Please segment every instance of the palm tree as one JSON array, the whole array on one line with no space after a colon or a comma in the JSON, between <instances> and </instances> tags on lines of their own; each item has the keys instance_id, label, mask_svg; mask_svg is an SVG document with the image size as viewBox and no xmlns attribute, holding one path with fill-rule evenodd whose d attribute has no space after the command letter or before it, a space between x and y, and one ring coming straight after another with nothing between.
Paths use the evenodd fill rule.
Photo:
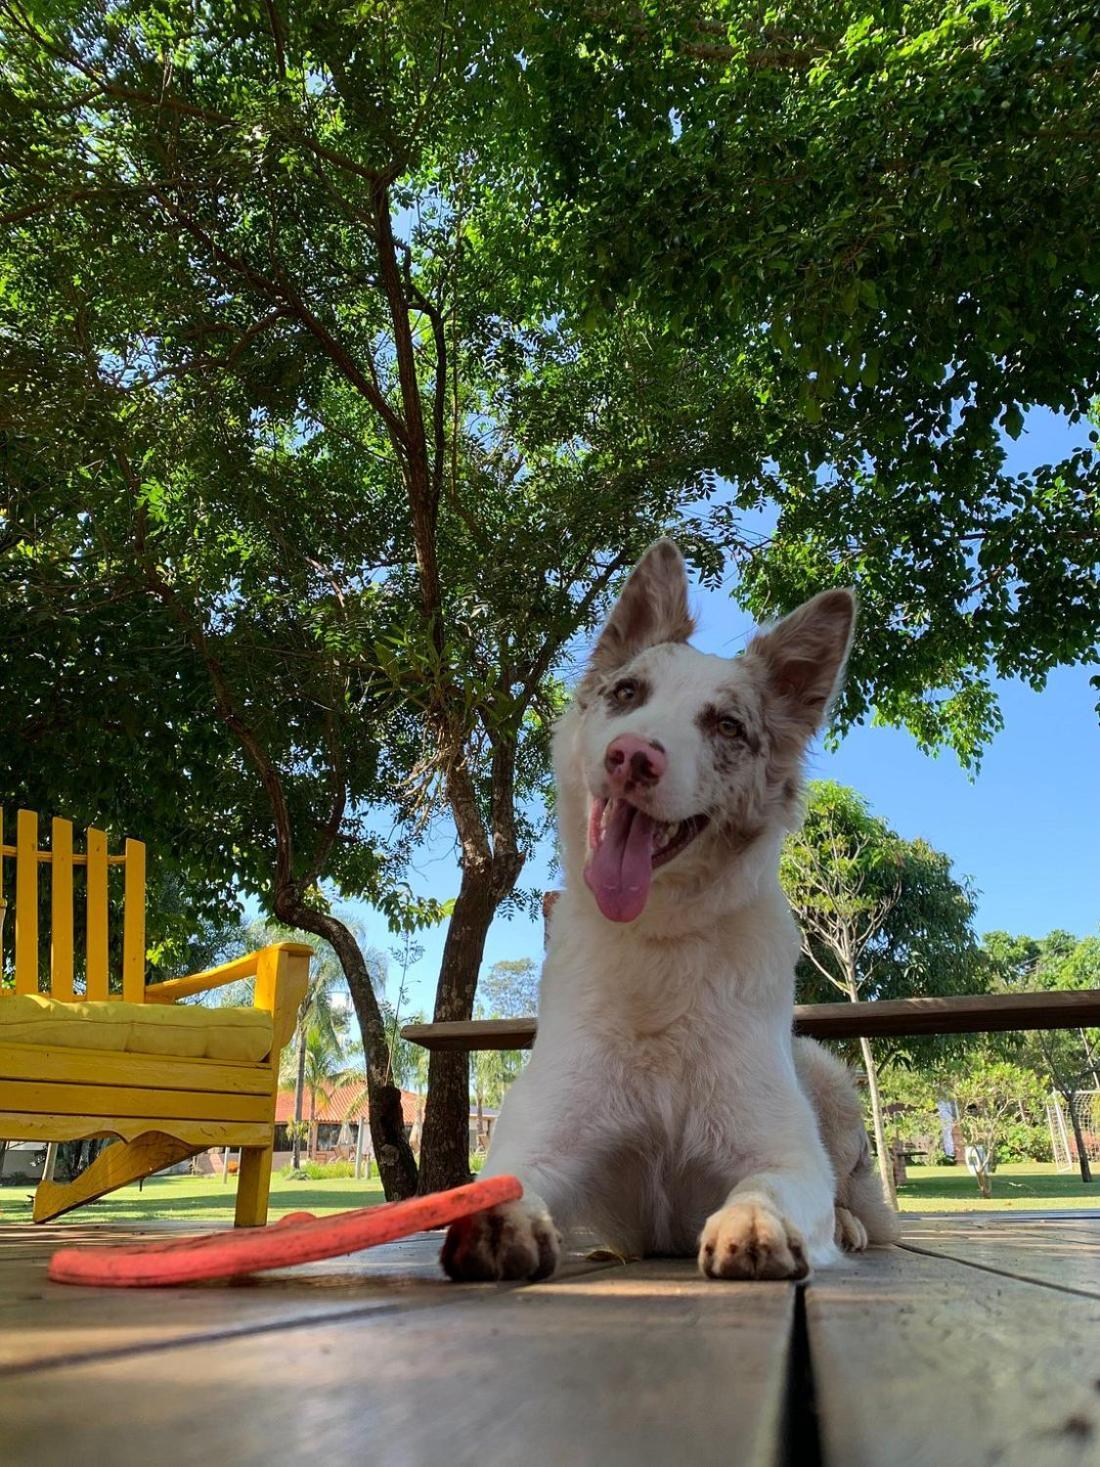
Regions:
<instances>
[{"instance_id":1,"label":"palm tree","mask_svg":"<svg viewBox=\"0 0 1100 1467\"><path fill-rule=\"evenodd\" d=\"M350 1015L350 997L341 966L327 943L318 943L306 995L299 1013L294 1052L293 1082L295 1093L294 1123L292 1127L293 1167L300 1169L304 1111L312 1040L315 1056L325 1051L331 1059L317 1068L321 1089L326 1080L335 1080L345 1067L349 1049L346 1037ZM355 932L376 988L384 986L384 958L376 950L367 948L362 933ZM310 1137L315 1109L316 1089L311 1094ZM291 1074L284 1072L284 1084L291 1083ZM283 1053L290 1060L290 1046ZM280 940L277 936L268 936L268 941Z\"/></svg>"},{"instance_id":2,"label":"palm tree","mask_svg":"<svg viewBox=\"0 0 1100 1467\"><path fill-rule=\"evenodd\" d=\"M345 1074L345 1057L343 1047L335 1031L326 1032L319 1028L313 1028L307 1034L304 1049L303 1083L309 1094L309 1131L311 1150L316 1134L316 1102L319 1091L325 1101L330 1098L332 1085L343 1081Z\"/></svg>"},{"instance_id":3,"label":"palm tree","mask_svg":"<svg viewBox=\"0 0 1100 1467\"><path fill-rule=\"evenodd\" d=\"M284 1084L293 1083L295 1094L294 1123L292 1128L294 1169L300 1168L304 1107L310 1072L320 1081L331 1067L321 1061L321 1056L342 1056L344 1047L341 1032L346 1026L346 1010L338 1009L334 1001L342 984L342 976L323 956L311 969L309 985L299 1013L294 1050L284 1049ZM315 1107L316 1086L311 1095Z\"/></svg>"}]
</instances>

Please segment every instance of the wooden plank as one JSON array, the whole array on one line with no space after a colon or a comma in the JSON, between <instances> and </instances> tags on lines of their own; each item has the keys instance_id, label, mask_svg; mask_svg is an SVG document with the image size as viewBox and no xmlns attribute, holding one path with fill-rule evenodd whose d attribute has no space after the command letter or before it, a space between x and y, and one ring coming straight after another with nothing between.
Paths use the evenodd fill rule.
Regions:
<instances>
[{"instance_id":1,"label":"wooden plank","mask_svg":"<svg viewBox=\"0 0 1100 1467\"><path fill-rule=\"evenodd\" d=\"M152 1132L128 1142L108 1146L73 1180L61 1183L50 1176L43 1176L34 1193L33 1220L38 1224L58 1217L133 1182L149 1176L197 1154L195 1147L164 1134Z\"/></svg>"},{"instance_id":2,"label":"wooden plank","mask_svg":"<svg viewBox=\"0 0 1100 1467\"><path fill-rule=\"evenodd\" d=\"M279 1331L287 1349L296 1349L294 1325L312 1320L334 1321L346 1315L361 1317L455 1303L456 1288L444 1278L438 1263L441 1234L424 1234L357 1254L257 1276L239 1285L124 1291L55 1285L46 1278L46 1267L54 1248L85 1243L96 1246L191 1235L195 1229L167 1223L139 1227L88 1225L79 1212L69 1224L0 1229L0 1391L6 1376L20 1378L61 1363L215 1339L234 1339L264 1330ZM603 1267L575 1259L566 1262L563 1275L570 1280ZM174 1355L186 1376L189 1355ZM493 1294L509 1286L485 1286L484 1293ZM229 1225L205 1225L208 1233Z\"/></svg>"},{"instance_id":3,"label":"wooden plank","mask_svg":"<svg viewBox=\"0 0 1100 1467\"><path fill-rule=\"evenodd\" d=\"M125 847L123 961L122 965L123 999L130 1002L143 1002L145 985L145 907L146 847L141 841L126 839Z\"/></svg>"},{"instance_id":4,"label":"wooden plank","mask_svg":"<svg viewBox=\"0 0 1100 1467\"><path fill-rule=\"evenodd\" d=\"M1100 1223L1065 1219L1022 1221L1003 1215L985 1221L948 1218L904 1220L904 1245L994 1273L1100 1297Z\"/></svg>"},{"instance_id":5,"label":"wooden plank","mask_svg":"<svg viewBox=\"0 0 1100 1467\"><path fill-rule=\"evenodd\" d=\"M3 845L3 811L0 807L0 984L4 976L4 938L7 925L7 905L5 897L6 888L4 859L8 852L8 848Z\"/></svg>"},{"instance_id":6,"label":"wooden plank","mask_svg":"<svg viewBox=\"0 0 1100 1467\"><path fill-rule=\"evenodd\" d=\"M795 1006L794 1026L797 1033L825 1039L988 1032L1066 1028L1100 1025L1100 989L1070 992L956 996L853 1003L843 1002ZM538 1027L534 1017L511 1020L480 1020L404 1025L402 1037L432 1050L499 1050L531 1047Z\"/></svg>"},{"instance_id":7,"label":"wooden plank","mask_svg":"<svg viewBox=\"0 0 1100 1467\"><path fill-rule=\"evenodd\" d=\"M877 1251L843 1269L823 1272L807 1288L807 1326L824 1462L845 1467L881 1467L885 1462L915 1467L942 1467L946 1463L998 1463L1000 1467L1067 1467L1093 1460L1100 1435L1100 1394L1097 1390L1096 1350L1100 1339L1100 1309L1093 1299L1076 1297L1033 1283L989 1275L959 1262L892 1249Z\"/></svg>"},{"instance_id":8,"label":"wooden plank","mask_svg":"<svg viewBox=\"0 0 1100 1467\"><path fill-rule=\"evenodd\" d=\"M156 1129L204 1148L217 1147L265 1146L271 1142L272 1122L236 1121L160 1117L154 1120L143 1116L48 1114L0 1110L0 1140L71 1140L110 1136L128 1140Z\"/></svg>"},{"instance_id":9,"label":"wooden plank","mask_svg":"<svg viewBox=\"0 0 1100 1467\"><path fill-rule=\"evenodd\" d=\"M270 1095L273 1089L271 1067L265 1060L255 1064L225 1062L201 1058L190 1059L120 1052L33 1045L0 1045L0 1080L48 1080L68 1084L113 1084L163 1090L197 1090L249 1095Z\"/></svg>"},{"instance_id":10,"label":"wooden plank","mask_svg":"<svg viewBox=\"0 0 1100 1467\"><path fill-rule=\"evenodd\" d=\"M51 968L50 992L52 997L63 1002L73 1000L74 952L73 861L73 830L71 821L54 817L52 821L51 834Z\"/></svg>"},{"instance_id":11,"label":"wooden plank","mask_svg":"<svg viewBox=\"0 0 1100 1467\"><path fill-rule=\"evenodd\" d=\"M272 1097L194 1091L142 1089L138 1087L2 1080L0 1084L0 1112L34 1112L64 1116L78 1115L85 1116L107 1115L150 1118L178 1118L227 1121L270 1121L273 1113Z\"/></svg>"},{"instance_id":12,"label":"wooden plank","mask_svg":"<svg viewBox=\"0 0 1100 1467\"><path fill-rule=\"evenodd\" d=\"M538 1022L533 1018L520 1018L407 1024L400 1029L402 1037L430 1050L451 1051L480 1051L530 1048L534 1043Z\"/></svg>"},{"instance_id":13,"label":"wooden plank","mask_svg":"<svg viewBox=\"0 0 1100 1467\"><path fill-rule=\"evenodd\" d=\"M103 831L90 827L87 832L87 876L86 906L87 914L86 950L86 997L90 1000L106 1000L108 996L108 914L107 837Z\"/></svg>"},{"instance_id":14,"label":"wooden plank","mask_svg":"<svg viewBox=\"0 0 1100 1467\"><path fill-rule=\"evenodd\" d=\"M374 1293L391 1304L317 1323L167 1350L17 1376L5 1415L5 1450L24 1467L42 1467L78 1450L82 1460L108 1459L114 1467L146 1467L150 1441L170 1443L173 1467L220 1461L242 1463L355 1460L510 1467L520 1462L636 1467L675 1462L736 1467L776 1462L783 1411L793 1294L787 1285L713 1285L685 1261L640 1264L519 1289L449 1286L421 1308L408 1308L406 1291L394 1280ZM127 1431L101 1409L104 1398L128 1402Z\"/></svg>"},{"instance_id":15,"label":"wooden plank","mask_svg":"<svg viewBox=\"0 0 1100 1467\"><path fill-rule=\"evenodd\" d=\"M20 809L17 813L17 842L15 937L15 989L18 994L38 993L39 984L38 873L37 851L38 818L36 813Z\"/></svg>"}]
</instances>

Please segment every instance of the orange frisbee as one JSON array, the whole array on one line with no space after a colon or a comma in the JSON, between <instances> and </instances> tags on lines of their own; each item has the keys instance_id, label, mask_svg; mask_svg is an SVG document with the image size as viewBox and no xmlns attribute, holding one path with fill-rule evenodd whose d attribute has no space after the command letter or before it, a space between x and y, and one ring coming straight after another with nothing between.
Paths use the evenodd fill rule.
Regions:
<instances>
[{"instance_id":1,"label":"orange frisbee","mask_svg":"<svg viewBox=\"0 0 1100 1467\"><path fill-rule=\"evenodd\" d=\"M522 1185L514 1176L498 1176L425 1196L319 1218L304 1212L293 1213L269 1227L220 1233L198 1238L102 1248L62 1248L52 1255L47 1275L55 1282L109 1287L153 1287L232 1277L291 1266L349 1253L394 1240L425 1229L434 1228L522 1196Z\"/></svg>"}]
</instances>

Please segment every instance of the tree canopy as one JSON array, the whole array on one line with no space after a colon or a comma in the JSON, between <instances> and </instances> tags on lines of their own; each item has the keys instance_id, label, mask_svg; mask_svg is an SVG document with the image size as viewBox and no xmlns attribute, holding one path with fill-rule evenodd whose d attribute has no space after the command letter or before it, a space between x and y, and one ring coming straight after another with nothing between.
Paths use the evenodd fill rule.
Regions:
<instances>
[{"instance_id":1,"label":"tree canopy","mask_svg":"<svg viewBox=\"0 0 1100 1467\"><path fill-rule=\"evenodd\" d=\"M921 839L903 840L854 790L831 781L815 781L809 786L804 824L787 842L781 865L781 881L804 931L805 955L798 971L800 1001L829 1002L838 996L881 999L982 991L990 981L973 926L975 897L968 880L954 875L951 859Z\"/></svg>"}]
</instances>

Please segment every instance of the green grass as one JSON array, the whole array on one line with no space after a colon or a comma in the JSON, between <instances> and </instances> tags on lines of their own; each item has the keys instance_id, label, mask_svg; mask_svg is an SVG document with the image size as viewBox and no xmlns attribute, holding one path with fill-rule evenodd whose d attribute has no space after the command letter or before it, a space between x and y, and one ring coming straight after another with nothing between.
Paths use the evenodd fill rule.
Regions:
<instances>
[{"instance_id":1,"label":"green grass","mask_svg":"<svg viewBox=\"0 0 1100 1467\"><path fill-rule=\"evenodd\" d=\"M899 1205L902 1212L936 1212L1070 1209L1075 1207L1100 1209L1100 1178L1090 1185L1083 1184L1078 1173L1058 1173L1052 1163L1021 1163L1000 1165L992 1179L992 1196L988 1201L981 1197L975 1180L962 1165L951 1167L909 1167L907 1184L899 1188Z\"/></svg>"},{"instance_id":2,"label":"green grass","mask_svg":"<svg viewBox=\"0 0 1100 1467\"><path fill-rule=\"evenodd\" d=\"M233 1220L236 1184L234 1175L224 1185L220 1177L195 1177L176 1175L149 1178L140 1189L137 1184L127 1186L58 1220L62 1224L122 1223L141 1224L156 1220L203 1223ZM339 1179L292 1181L277 1175L272 1177L270 1218L272 1222L289 1212L304 1210L320 1215L373 1205L385 1201L378 1177L369 1180ZM33 1184L4 1184L0 1191L0 1223L30 1221Z\"/></svg>"},{"instance_id":3,"label":"green grass","mask_svg":"<svg viewBox=\"0 0 1100 1467\"><path fill-rule=\"evenodd\" d=\"M994 1176L992 1199L982 1200L975 1181L963 1167L910 1167L909 1182L898 1191L902 1212L932 1212L1069 1209L1075 1207L1100 1209L1100 1179L1090 1187L1081 1183L1078 1174L1058 1174L1051 1163L1003 1165ZM160 1220L201 1224L232 1221L236 1178L223 1185L220 1177L167 1176L149 1179L141 1189L134 1184L58 1220L80 1226L98 1222L139 1224ZM377 1204L384 1200L379 1180L330 1179L298 1182L276 1175L272 1181L270 1218L273 1222L288 1212L302 1210L322 1215ZM0 1223L30 1222L32 1184L5 1184L0 1191Z\"/></svg>"}]
</instances>

